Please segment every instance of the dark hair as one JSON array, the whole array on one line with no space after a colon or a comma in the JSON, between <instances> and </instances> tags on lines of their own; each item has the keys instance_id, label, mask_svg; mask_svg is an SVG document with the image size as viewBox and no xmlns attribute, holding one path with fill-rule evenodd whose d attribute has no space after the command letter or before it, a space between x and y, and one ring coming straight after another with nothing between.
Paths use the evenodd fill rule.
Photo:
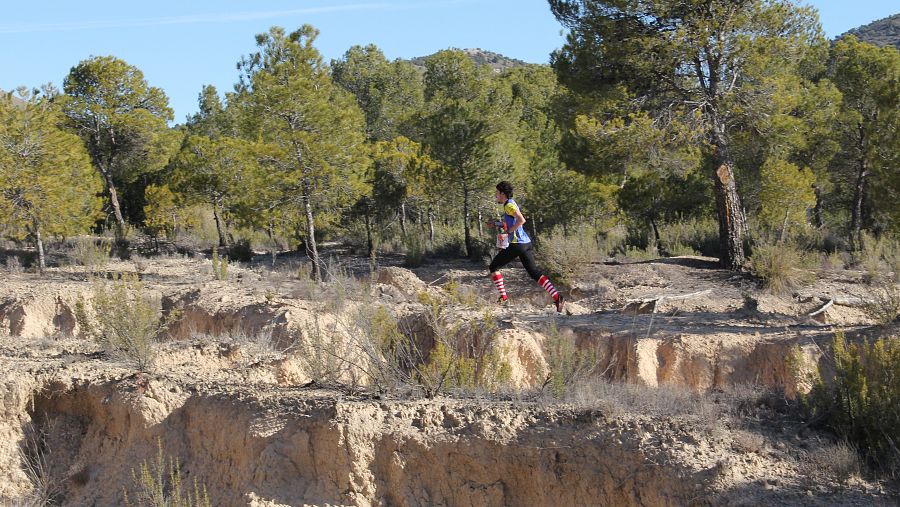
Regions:
<instances>
[{"instance_id":1,"label":"dark hair","mask_svg":"<svg viewBox=\"0 0 900 507\"><path fill-rule=\"evenodd\" d=\"M511 199L513 196L513 188L510 182L506 181L501 181L496 185L496 189L500 192L506 195L507 199Z\"/></svg>"}]
</instances>

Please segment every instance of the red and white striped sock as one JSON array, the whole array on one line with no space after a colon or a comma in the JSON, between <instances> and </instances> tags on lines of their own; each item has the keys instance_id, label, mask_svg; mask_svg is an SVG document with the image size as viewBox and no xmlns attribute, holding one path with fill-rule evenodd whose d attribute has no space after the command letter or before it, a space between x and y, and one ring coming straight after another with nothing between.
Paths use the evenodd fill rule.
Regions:
<instances>
[{"instance_id":1,"label":"red and white striped sock","mask_svg":"<svg viewBox=\"0 0 900 507\"><path fill-rule=\"evenodd\" d=\"M506 291L502 274L498 273L492 275L492 279L500 294L501 299L505 301L508 299L507 293Z\"/></svg>"},{"instance_id":2,"label":"red and white striped sock","mask_svg":"<svg viewBox=\"0 0 900 507\"><path fill-rule=\"evenodd\" d=\"M546 276L542 275L539 279L538 282L551 296L554 301L557 301L559 298L559 294L558 292L550 281Z\"/></svg>"}]
</instances>

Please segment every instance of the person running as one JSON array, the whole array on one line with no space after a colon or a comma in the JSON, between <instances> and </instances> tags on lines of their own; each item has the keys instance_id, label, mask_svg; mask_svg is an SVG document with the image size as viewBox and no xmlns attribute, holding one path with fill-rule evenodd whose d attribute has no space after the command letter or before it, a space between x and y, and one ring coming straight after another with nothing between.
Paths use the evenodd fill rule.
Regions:
<instances>
[{"instance_id":1,"label":"person running","mask_svg":"<svg viewBox=\"0 0 900 507\"><path fill-rule=\"evenodd\" d=\"M499 270L504 266L518 257L529 275L545 290L549 293L555 304L557 312L563 312L564 300L562 296L555 288L548 277L544 275L535 263L532 243L530 238L523 227L526 221L513 197L513 186L507 181L502 181L496 185L495 199L498 204L503 204L503 215L501 221L494 225L504 230L508 237L508 245L504 247L499 241L497 246L502 248L491 262L489 267L490 275L500 294L499 302L503 303L509 300L505 287L503 277Z\"/></svg>"}]
</instances>

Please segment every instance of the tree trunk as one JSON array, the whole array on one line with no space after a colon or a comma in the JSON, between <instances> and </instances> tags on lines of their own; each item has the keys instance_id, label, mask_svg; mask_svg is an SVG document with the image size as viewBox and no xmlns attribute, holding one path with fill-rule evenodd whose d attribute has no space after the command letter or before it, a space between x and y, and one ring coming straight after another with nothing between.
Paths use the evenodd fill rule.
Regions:
<instances>
[{"instance_id":1,"label":"tree trunk","mask_svg":"<svg viewBox=\"0 0 900 507\"><path fill-rule=\"evenodd\" d=\"M435 235L434 218L433 210L429 209L428 213L429 235L430 244L432 249L434 249L434 239Z\"/></svg>"},{"instance_id":2,"label":"tree trunk","mask_svg":"<svg viewBox=\"0 0 900 507\"><path fill-rule=\"evenodd\" d=\"M653 217L650 217L649 222L654 235L654 240L658 251L660 247L660 235L658 227L656 221Z\"/></svg>"},{"instance_id":3,"label":"tree trunk","mask_svg":"<svg viewBox=\"0 0 900 507\"><path fill-rule=\"evenodd\" d=\"M469 219L470 214L469 207L469 189L467 185L463 185L463 200L464 228L464 235L465 251L466 257L471 258L473 252Z\"/></svg>"},{"instance_id":4,"label":"tree trunk","mask_svg":"<svg viewBox=\"0 0 900 507\"><path fill-rule=\"evenodd\" d=\"M727 269L740 270L745 262L745 254L743 244L746 233L746 221L733 173L733 162L725 138L723 125L716 121L712 134L715 153L713 159L715 164L714 183L719 230L719 237L721 252L720 264Z\"/></svg>"},{"instance_id":5,"label":"tree trunk","mask_svg":"<svg viewBox=\"0 0 900 507\"><path fill-rule=\"evenodd\" d=\"M118 241L124 240L124 235L126 226L120 206L117 194L117 190L113 181L111 174L108 170L104 170L102 173L110 198L110 202L116 221L117 228L116 233L116 237Z\"/></svg>"},{"instance_id":6,"label":"tree trunk","mask_svg":"<svg viewBox=\"0 0 900 507\"><path fill-rule=\"evenodd\" d=\"M858 168L851 213L851 221L849 235L849 242L851 250L857 250L861 248L861 224L866 182L869 173L865 157L865 139L862 126L860 124L858 146L860 155L857 162Z\"/></svg>"},{"instance_id":7,"label":"tree trunk","mask_svg":"<svg viewBox=\"0 0 900 507\"><path fill-rule=\"evenodd\" d=\"M479 237L483 237L482 210L479 208L477 212L478 230Z\"/></svg>"},{"instance_id":8,"label":"tree trunk","mask_svg":"<svg viewBox=\"0 0 900 507\"><path fill-rule=\"evenodd\" d=\"M227 242L226 238L224 225L221 218L219 211L219 204L214 201L213 206L214 219L217 230L219 241L218 246L223 248L227 247Z\"/></svg>"},{"instance_id":9,"label":"tree trunk","mask_svg":"<svg viewBox=\"0 0 900 507\"><path fill-rule=\"evenodd\" d=\"M824 227L823 207L823 199L821 186L818 184L814 185L816 201L813 214L814 223L816 228L820 229Z\"/></svg>"},{"instance_id":10,"label":"tree trunk","mask_svg":"<svg viewBox=\"0 0 900 507\"><path fill-rule=\"evenodd\" d=\"M364 214L365 225L367 237L367 256L371 257L373 253L374 249L371 226L370 218L368 210Z\"/></svg>"},{"instance_id":11,"label":"tree trunk","mask_svg":"<svg viewBox=\"0 0 900 507\"><path fill-rule=\"evenodd\" d=\"M35 219L34 224L34 232L35 244L38 256L38 264L39 272L43 273L46 268L45 254L41 235L40 230L39 223Z\"/></svg>"},{"instance_id":12,"label":"tree trunk","mask_svg":"<svg viewBox=\"0 0 900 507\"><path fill-rule=\"evenodd\" d=\"M307 225L306 236L307 253L311 259L313 266L313 277L316 282L322 282L322 276L320 263L315 236L314 216L313 215L310 197L311 197L311 189L308 183L304 183L304 194L303 199Z\"/></svg>"},{"instance_id":13,"label":"tree trunk","mask_svg":"<svg viewBox=\"0 0 900 507\"><path fill-rule=\"evenodd\" d=\"M406 212L405 203L401 203L400 208L400 224L401 232L404 236L406 233Z\"/></svg>"},{"instance_id":14,"label":"tree trunk","mask_svg":"<svg viewBox=\"0 0 900 507\"><path fill-rule=\"evenodd\" d=\"M269 240L272 245L271 253L271 257L272 267L274 269L276 264L277 258L277 253L280 248L275 236L271 219L267 224L266 229L266 233Z\"/></svg>"},{"instance_id":15,"label":"tree trunk","mask_svg":"<svg viewBox=\"0 0 900 507\"><path fill-rule=\"evenodd\" d=\"M786 238L787 228L788 230L789 213L786 211L778 241L780 245L783 244Z\"/></svg>"}]
</instances>

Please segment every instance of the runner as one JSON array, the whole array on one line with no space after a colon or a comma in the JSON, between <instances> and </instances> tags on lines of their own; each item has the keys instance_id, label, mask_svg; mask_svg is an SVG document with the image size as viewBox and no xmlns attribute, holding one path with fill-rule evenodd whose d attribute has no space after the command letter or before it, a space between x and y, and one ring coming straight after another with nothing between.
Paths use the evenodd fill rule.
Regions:
<instances>
[{"instance_id":1,"label":"runner","mask_svg":"<svg viewBox=\"0 0 900 507\"><path fill-rule=\"evenodd\" d=\"M513 197L513 187L508 181L502 181L496 185L495 199L498 204L503 204L503 215L501 221L493 225L499 228L498 235L498 247L502 249L493 259L489 268L492 279L500 294L499 302L504 303L509 300L505 287L503 277L499 269L518 257L529 275L550 294L555 304L557 312L563 312L564 299L547 277L540 271L535 262L532 241L522 226L526 221Z\"/></svg>"}]
</instances>

